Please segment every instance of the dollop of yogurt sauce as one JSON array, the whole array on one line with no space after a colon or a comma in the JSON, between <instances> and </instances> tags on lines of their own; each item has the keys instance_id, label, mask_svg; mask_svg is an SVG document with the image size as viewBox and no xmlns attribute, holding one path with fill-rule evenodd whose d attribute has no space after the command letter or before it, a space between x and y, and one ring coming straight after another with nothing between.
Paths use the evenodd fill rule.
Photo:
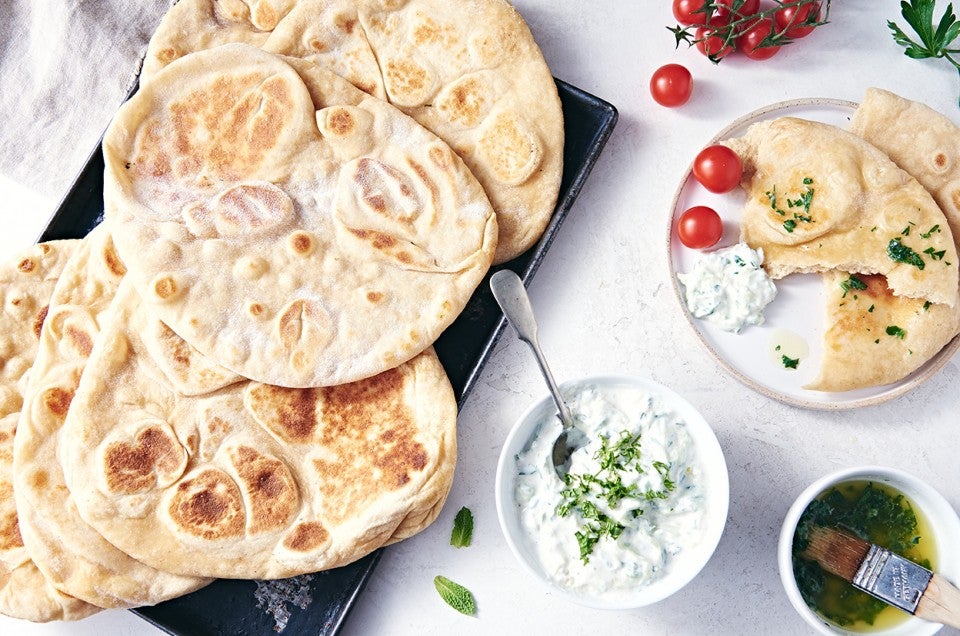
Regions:
<instances>
[{"instance_id":1,"label":"dollop of yogurt sauce","mask_svg":"<svg viewBox=\"0 0 960 636\"><path fill-rule=\"evenodd\" d=\"M678 273L678 279L684 285L686 305L693 316L704 319L729 332L738 333L745 325L759 325L763 323L763 309L776 297L776 287L761 266L763 261L762 249L753 250L746 243L741 242L730 247L703 254L689 273Z\"/></svg>"},{"instance_id":2,"label":"dollop of yogurt sauce","mask_svg":"<svg viewBox=\"0 0 960 636\"><path fill-rule=\"evenodd\" d=\"M556 474L551 457L552 446L562 427L556 415L545 415L528 445L516 457L515 497L528 549L537 556L544 573L558 585L579 595L613 601L630 598L637 590L667 575L680 553L699 544L705 532L707 498L695 446L684 421L639 387L585 384L566 399L574 415L575 429L569 439L580 445L571 455L568 474L563 480ZM612 458L622 469L607 470ZM612 492L633 493L618 499ZM584 545L592 543L586 555Z\"/></svg>"}]
</instances>

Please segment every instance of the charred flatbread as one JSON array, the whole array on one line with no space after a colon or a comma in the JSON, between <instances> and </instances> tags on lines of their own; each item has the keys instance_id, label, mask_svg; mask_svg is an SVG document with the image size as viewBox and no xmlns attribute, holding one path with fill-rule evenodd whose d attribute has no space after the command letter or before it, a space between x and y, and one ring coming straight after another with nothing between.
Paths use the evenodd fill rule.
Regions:
<instances>
[{"instance_id":1,"label":"charred flatbread","mask_svg":"<svg viewBox=\"0 0 960 636\"><path fill-rule=\"evenodd\" d=\"M456 459L456 405L451 386L432 348L396 368L359 382L327 388L289 389L246 381L198 396L181 396L166 379L143 340L151 338L153 318L130 285L123 282L104 324L68 413L61 448L65 477L83 518L113 544L152 567L185 575L237 578L279 578L336 567L418 532L436 517L449 491Z\"/></svg>"},{"instance_id":2,"label":"charred flatbread","mask_svg":"<svg viewBox=\"0 0 960 636\"><path fill-rule=\"evenodd\" d=\"M371 376L406 361L425 349L455 319L488 269L496 246L497 220L481 186L449 146L401 112L316 65L300 65L315 74L306 81L284 59L247 45L230 44L181 58L162 70L122 107L104 137L106 214L117 249L131 278L152 311L189 344L245 378L288 387L331 386Z\"/></svg>"},{"instance_id":3,"label":"charred flatbread","mask_svg":"<svg viewBox=\"0 0 960 636\"><path fill-rule=\"evenodd\" d=\"M141 79L148 83L162 67L187 54L229 42L245 42L275 53L307 59L335 72L366 92L392 103L449 144L477 176L495 208L499 223L499 238L494 263L505 262L528 250L542 234L554 210L561 180L564 136L562 110L556 86L540 50L520 14L506 0L263 0L247 3L236 0L180 0L165 16L150 42Z\"/></svg>"}]
</instances>

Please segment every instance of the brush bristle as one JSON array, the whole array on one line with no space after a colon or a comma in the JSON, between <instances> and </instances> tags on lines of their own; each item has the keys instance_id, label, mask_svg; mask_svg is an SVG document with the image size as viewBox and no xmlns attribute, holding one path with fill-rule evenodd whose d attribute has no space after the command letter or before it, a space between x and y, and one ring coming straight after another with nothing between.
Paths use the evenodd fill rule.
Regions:
<instances>
[{"instance_id":1,"label":"brush bristle","mask_svg":"<svg viewBox=\"0 0 960 636\"><path fill-rule=\"evenodd\" d=\"M871 546L869 543L839 530L821 527L813 527L809 533L809 544L805 551L807 557L818 562L821 568L847 581L852 581Z\"/></svg>"}]
</instances>

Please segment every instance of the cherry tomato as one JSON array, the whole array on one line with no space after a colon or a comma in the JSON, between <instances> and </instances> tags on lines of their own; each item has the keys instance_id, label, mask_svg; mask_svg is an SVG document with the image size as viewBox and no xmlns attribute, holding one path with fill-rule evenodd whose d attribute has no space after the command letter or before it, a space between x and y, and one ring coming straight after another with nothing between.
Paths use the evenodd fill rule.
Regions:
<instances>
[{"instance_id":1,"label":"cherry tomato","mask_svg":"<svg viewBox=\"0 0 960 636\"><path fill-rule=\"evenodd\" d=\"M692 92L693 80L689 70L678 64L668 64L656 69L650 81L650 92L656 102L663 106L672 107L680 106L687 102Z\"/></svg>"},{"instance_id":2,"label":"cherry tomato","mask_svg":"<svg viewBox=\"0 0 960 636\"><path fill-rule=\"evenodd\" d=\"M696 180L708 190L714 193L723 193L731 191L739 185L742 175L742 163L738 155L730 148L720 144L705 147L698 153L693 164L693 174Z\"/></svg>"},{"instance_id":3,"label":"cherry tomato","mask_svg":"<svg viewBox=\"0 0 960 636\"><path fill-rule=\"evenodd\" d=\"M757 13L760 8L760 0L745 0L743 4L738 8L736 13L741 17L751 16ZM733 6L736 0L716 0L717 16L724 17L731 15L733 12Z\"/></svg>"},{"instance_id":4,"label":"cherry tomato","mask_svg":"<svg viewBox=\"0 0 960 636\"><path fill-rule=\"evenodd\" d=\"M756 60L765 60L771 58L779 52L781 46L759 46L763 41L771 32L773 28L773 23L772 19L765 19L752 22L740 37L739 42L740 48L748 58Z\"/></svg>"},{"instance_id":5,"label":"cherry tomato","mask_svg":"<svg viewBox=\"0 0 960 636\"><path fill-rule=\"evenodd\" d=\"M819 20L821 7L819 2L798 6L794 5L785 7L775 12L776 31L785 33L786 37L795 39L804 37L814 30L815 26L800 26L806 22Z\"/></svg>"},{"instance_id":6,"label":"cherry tomato","mask_svg":"<svg viewBox=\"0 0 960 636\"><path fill-rule=\"evenodd\" d=\"M719 242L723 232L723 223L716 211L706 206L695 206L685 211L680 217L677 223L677 234L682 244L692 249L702 249L710 247Z\"/></svg>"},{"instance_id":7,"label":"cherry tomato","mask_svg":"<svg viewBox=\"0 0 960 636\"><path fill-rule=\"evenodd\" d=\"M698 13L702 8L706 0L673 0L673 13L676 20L681 24L686 26L693 25L701 25L707 23L707 12Z\"/></svg>"},{"instance_id":8,"label":"cherry tomato","mask_svg":"<svg viewBox=\"0 0 960 636\"><path fill-rule=\"evenodd\" d=\"M695 37L697 41L696 45L698 50L705 56L709 56L713 55L716 60L722 59L731 53L736 49L736 38L731 39L729 44L724 47L724 37L716 33L729 24L729 18L720 18L714 17L708 26L701 26L697 28Z\"/></svg>"}]
</instances>

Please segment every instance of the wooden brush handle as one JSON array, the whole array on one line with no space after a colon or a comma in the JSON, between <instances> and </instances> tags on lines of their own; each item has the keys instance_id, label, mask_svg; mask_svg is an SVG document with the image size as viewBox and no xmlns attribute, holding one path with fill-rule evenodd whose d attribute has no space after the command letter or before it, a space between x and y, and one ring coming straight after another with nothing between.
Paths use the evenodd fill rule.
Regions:
<instances>
[{"instance_id":1,"label":"wooden brush handle","mask_svg":"<svg viewBox=\"0 0 960 636\"><path fill-rule=\"evenodd\" d=\"M960 628L960 590L938 574L934 573L925 591L921 597L915 613L916 616L930 621Z\"/></svg>"}]
</instances>

